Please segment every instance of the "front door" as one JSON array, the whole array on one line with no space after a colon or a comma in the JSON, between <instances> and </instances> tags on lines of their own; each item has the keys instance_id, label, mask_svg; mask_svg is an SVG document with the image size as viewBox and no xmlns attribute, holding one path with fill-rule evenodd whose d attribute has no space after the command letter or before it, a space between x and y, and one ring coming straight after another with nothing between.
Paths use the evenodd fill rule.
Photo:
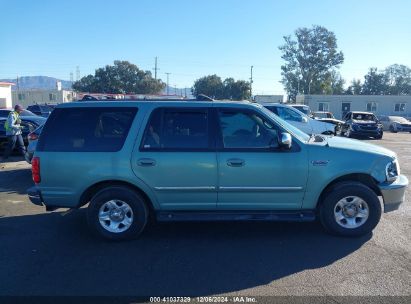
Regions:
<instances>
[{"instance_id":1,"label":"front door","mask_svg":"<svg viewBox=\"0 0 411 304\"><path fill-rule=\"evenodd\" d=\"M218 201L217 205L218 209L227 210L233 209L240 210L297 210L301 208L308 175L308 157L306 148L295 140L290 151L280 148L278 142L278 135L283 131L268 118L253 110L245 110L226 108L219 108L217 112L220 130L217 144L218 148L217 153L219 178Z\"/></svg>"},{"instance_id":2,"label":"front door","mask_svg":"<svg viewBox=\"0 0 411 304\"><path fill-rule=\"evenodd\" d=\"M162 210L189 210L198 209L207 210L216 208L217 196L217 165L215 147L210 135L209 110L205 108L158 108L151 114L138 149L134 153L132 161L133 170L136 176L147 184L153 191Z\"/></svg>"}]
</instances>

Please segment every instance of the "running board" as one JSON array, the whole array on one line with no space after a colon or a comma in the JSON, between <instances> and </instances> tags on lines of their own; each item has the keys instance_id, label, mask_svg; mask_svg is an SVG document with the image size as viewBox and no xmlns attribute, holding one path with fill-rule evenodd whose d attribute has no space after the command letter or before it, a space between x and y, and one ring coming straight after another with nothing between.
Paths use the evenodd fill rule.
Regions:
<instances>
[{"instance_id":1,"label":"running board","mask_svg":"<svg viewBox=\"0 0 411 304\"><path fill-rule=\"evenodd\" d=\"M157 220L162 222L177 221L276 221L299 222L307 222L316 220L314 211L272 211L219 211L163 211L157 212L156 216Z\"/></svg>"}]
</instances>

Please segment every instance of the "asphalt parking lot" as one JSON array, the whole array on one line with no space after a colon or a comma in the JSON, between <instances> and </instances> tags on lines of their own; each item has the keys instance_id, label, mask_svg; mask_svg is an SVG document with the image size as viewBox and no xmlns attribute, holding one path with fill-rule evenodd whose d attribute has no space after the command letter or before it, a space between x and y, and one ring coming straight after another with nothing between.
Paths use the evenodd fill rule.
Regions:
<instances>
[{"instance_id":1,"label":"asphalt parking lot","mask_svg":"<svg viewBox=\"0 0 411 304\"><path fill-rule=\"evenodd\" d=\"M32 185L30 166L21 160L0 165L0 295L37 295L178 296L240 295L249 296L286 295L371 296L381 295L394 296L411 295L411 189L407 190L405 204L398 211L383 215L381 221L372 234L361 238L343 238L326 235L318 223L188 223L164 224L152 226L137 240L129 242L111 243L94 238L88 231L84 209L67 214L62 210L46 213L43 207L32 205L25 194L26 189ZM411 178L411 134L397 134L385 133L383 140L368 141L394 150L399 156L402 173Z\"/></svg>"}]
</instances>

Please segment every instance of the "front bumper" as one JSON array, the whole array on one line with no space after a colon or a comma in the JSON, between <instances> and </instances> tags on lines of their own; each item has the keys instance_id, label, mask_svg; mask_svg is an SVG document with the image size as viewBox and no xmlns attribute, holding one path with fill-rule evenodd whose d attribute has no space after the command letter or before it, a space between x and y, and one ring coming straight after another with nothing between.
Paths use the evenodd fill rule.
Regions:
<instances>
[{"instance_id":1,"label":"front bumper","mask_svg":"<svg viewBox=\"0 0 411 304\"><path fill-rule=\"evenodd\" d=\"M397 180L390 184L386 183L380 184L379 188L382 194L384 203L384 212L388 212L393 211L398 209L401 204L405 201L405 191L409 183L407 177L403 175L399 175Z\"/></svg>"}]
</instances>

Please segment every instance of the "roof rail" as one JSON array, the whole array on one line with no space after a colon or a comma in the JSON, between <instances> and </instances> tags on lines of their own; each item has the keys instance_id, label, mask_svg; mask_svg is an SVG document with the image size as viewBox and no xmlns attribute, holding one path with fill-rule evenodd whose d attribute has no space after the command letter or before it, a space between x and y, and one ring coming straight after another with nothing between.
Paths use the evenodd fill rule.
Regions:
<instances>
[{"instance_id":1,"label":"roof rail","mask_svg":"<svg viewBox=\"0 0 411 304\"><path fill-rule=\"evenodd\" d=\"M146 98L146 97L142 99L119 99L111 98L113 99L107 98L103 99L99 99L91 95L84 95L82 99L78 100L79 101L165 101L163 100L172 101L213 101L215 100L208 96L203 94L200 94L194 99L171 98Z\"/></svg>"}]
</instances>

